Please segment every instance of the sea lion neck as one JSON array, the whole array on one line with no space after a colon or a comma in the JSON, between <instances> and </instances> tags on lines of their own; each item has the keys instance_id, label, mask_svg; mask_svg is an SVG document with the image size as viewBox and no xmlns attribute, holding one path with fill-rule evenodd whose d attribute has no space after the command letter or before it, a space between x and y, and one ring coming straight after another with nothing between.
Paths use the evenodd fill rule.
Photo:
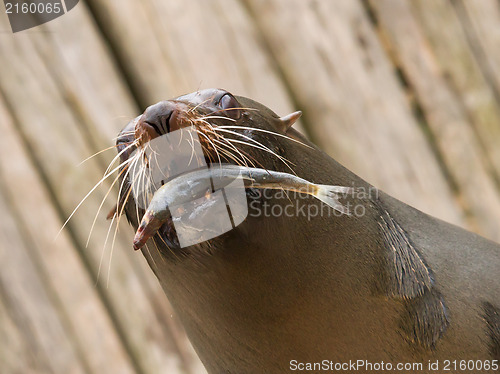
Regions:
<instances>
[{"instance_id":1,"label":"sea lion neck","mask_svg":"<svg viewBox=\"0 0 500 374\"><path fill-rule=\"evenodd\" d=\"M209 246L193 249L176 260L170 255L163 257L154 250L143 252L182 322L197 352L209 371L215 373L223 372L252 373L265 366L271 372L283 372L291 358L301 359L348 355L353 354L342 339L352 333L365 335L369 339L358 345L358 354L368 354L375 358L371 341L383 335L384 325L393 323L391 310L398 306L378 300L379 308L371 310L374 295L378 293L378 274L383 270L372 264L381 262L377 240L377 227L375 221L354 218L344 224L338 216L335 222L325 217L311 217L309 221L303 217L275 217L271 215L265 218L250 217L236 229L209 242ZM367 331L358 322L366 313L370 313L377 322ZM356 310L348 310L344 306L355 304ZM345 241L352 242L352 246L346 247Z\"/></svg>"}]
</instances>

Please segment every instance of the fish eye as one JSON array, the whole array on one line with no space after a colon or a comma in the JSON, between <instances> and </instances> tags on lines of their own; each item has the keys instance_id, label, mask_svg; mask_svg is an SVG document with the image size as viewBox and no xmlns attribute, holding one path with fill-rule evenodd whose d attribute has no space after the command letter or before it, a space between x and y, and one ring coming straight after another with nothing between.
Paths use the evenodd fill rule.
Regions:
<instances>
[{"instance_id":1,"label":"fish eye","mask_svg":"<svg viewBox=\"0 0 500 374\"><path fill-rule=\"evenodd\" d=\"M219 99L218 106L222 108L225 112L225 113L228 117L233 119L236 120L240 119L242 113L241 106L234 96L229 93L226 93Z\"/></svg>"}]
</instances>

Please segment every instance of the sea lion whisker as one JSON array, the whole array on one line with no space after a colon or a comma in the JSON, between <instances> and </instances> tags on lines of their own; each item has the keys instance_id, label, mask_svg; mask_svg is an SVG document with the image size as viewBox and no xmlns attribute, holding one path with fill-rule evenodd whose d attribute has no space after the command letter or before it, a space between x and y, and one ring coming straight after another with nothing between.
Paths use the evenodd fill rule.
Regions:
<instances>
[{"instance_id":1,"label":"sea lion whisker","mask_svg":"<svg viewBox=\"0 0 500 374\"><path fill-rule=\"evenodd\" d=\"M117 137L111 138L111 140L116 141L121 138L125 137L126 136L131 136L135 134L135 131L133 130L129 130L131 131L124 131L120 133ZM115 144L115 148L116 147L119 145Z\"/></svg>"},{"instance_id":2,"label":"sea lion whisker","mask_svg":"<svg viewBox=\"0 0 500 374\"><path fill-rule=\"evenodd\" d=\"M255 140L243 134L241 134L231 131L222 129L221 131L228 132L242 137L264 148L261 148L272 154L286 164L288 162L293 164L291 161L279 155L273 151L269 148L263 145L262 143ZM251 145L249 143L244 141L238 140L237 142L241 144ZM227 138L228 141L234 141L238 139L233 139ZM294 170L292 169L287 165L292 171Z\"/></svg>"},{"instance_id":3,"label":"sea lion whisker","mask_svg":"<svg viewBox=\"0 0 500 374\"><path fill-rule=\"evenodd\" d=\"M158 268L158 266L155 261L153 256L152 255L148 245L146 243L145 246L148 253L152 260L153 264L155 268Z\"/></svg>"},{"instance_id":4,"label":"sea lion whisker","mask_svg":"<svg viewBox=\"0 0 500 374\"><path fill-rule=\"evenodd\" d=\"M138 192L139 190L142 194L142 201L145 206L147 206L148 202L148 188L149 190L151 184L150 179L149 169L144 165L140 165L139 179L138 181L139 187Z\"/></svg>"},{"instance_id":5,"label":"sea lion whisker","mask_svg":"<svg viewBox=\"0 0 500 374\"><path fill-rule=\"evenodd\" d=\"M169 176L165 174L164 169L163 171L159 163L158 159L158 155L159 154L155 153L154 158L157 169L158 170L159 170L164 178L167 179L169 178ZM149 182L152 182L151 177L150 175ZM151 185L148 185L148 190L150 186Z\"/></svg>"},{"instance_id":6,"label":"sea lion whisker","mask_svg":"<svg viewBox=\"0 0 500 374\"><path fill-rule=\"evenodd\" d=\"M248 154L244 150L240 150L236 147L223 136L220 134L214 134L220 139L214 139L212 140L218 142L221 146L230 147L225 153L229 158L233 160L239 165L249 167L248 162L255 168L255 162L261 166L262 166L255 158L251 158L247 156ZM232 153L232 149L242 156L236 159L234 153ZM243 161L243 165L242 165L237 161ZM222 151L221 147L218 149ZM212 131L207 131L210 132Z\"/></svg>"},{"instance_id":7,"label":"sea lion whisker","mask_svg":"<svg viewBox=\"0 0 500 374\"><path fill-rule=\"evenodd\" d=\"M116 171L120 169L122 166L128 162L128 160L123 163L119 165L107 174L97 183L94 186L77 205L75 208L66 220L57 234L55 238L56 240L60 234L77 211L81 206L94 191L111 175Z\"/></svg>"},{"instance_id":8,"label":"sea lion whisker","mask_svg":"<svg viewBox=\"0 0 500 374\"><path fill-rule=\"evenodd\" d=\"M267 133L278 136L297 143L308 148L312 149L314 148L300 141L279 133L267 130L258 128L254 128L243 126L234 126L220 125L222 126L217 126L217 128L234 129L243 129L260 132Z\"/></svg>"},{"instance_id":9,"label":"sea lion whisker","mask_svg":"<svg viewBox=\"0 0 500 374\"><path fill-rule=\"evenodd\" d=\"M109 147L108 147L97 152L86 158L77 165L78 166L80 166L86 162L100 154L101 154L107 151L112 149L114 150L117 146L118 145L114 145ZM116 156L115 157L116 159Z\"/></svg>"},{"instance_id":10,"label":"sea lion whisker","mask_svg":"<svg viewBox=\"0 0 500 374\"><path fill-rule=\"evenodd\" d=\"M251 166L255 166L253 162L244 155L233 145L227 142L224 142L217 139L215 139L213 140L221 145L219 146L230 147L232 148L229 150L225 150L225 152L230 153L228 154L235 155L230 151L233 149L235 149L238 154L239 154L238 159L242 161L243 165L247 167L249 166L248 163L249 162L253 165Z\"/></svg>"},{"instance_id":11,"label":"sea lion whisker","mask_svg":"<svg viewBox=\"0 0 500 374\"><path fill-rule=\"evenodd\" d=\"M124 203L120 208L120 212L117 212L116 217L117 215L117 220L115 230L113 241L111 247L111 251L110 260L111 262L113 250L115 242L116 234L117 234L122 215L125 209L126 203ZM127 190L125 198L125 202L127 202L132 192L132 187ZM123 184L127 179L127 177L124 177L122 182L122 186L120 187L120 191L122 190ZM138 219L139 221L139 218L138 207L136 203L136 210ZM109 269L108 276L110 271L110 270L110 266Z\"/></svg>"},{"instance_id":12,"label":"sea lion whisker","mask_svg":"<svg viewBox=\"0 0 500 374\"><path fill-rule=\"evenodd\" d=\"M142 162L142 157L136 157L132 163L129 169L134 173L134 177L130 184L131 184L131 187L128 192L129 196L133 189L135 188L135 191L141 191L140 188L140 184L142 179L142 175L144 171L144 167L143 167L137 163ZM139 209L138 204L135 204L136 210L136 215L138 220L140 219L139 214ZM134 172L138 168L138 172ZM139 185L135 184L139 183Z\"/></svg>"},{"instance_id":13,"label":"sea lion whisker","mask_svg":"<svg viewBox=\"0 0 500 374\"><path fill-rule=\"evenodd\" d=\"M206 103L214 99L212 98L214 97L210 97L205 100L194 106L187 112L190 113L194 112L197 108Z\"/></svg>"},{"instance_id":14,"label":"sea lion whisker","mask_svg":"<svg viewBox=\"0 0 500 374\"><path fill-rule=\"evenodd\" d=\"M132 192L132 188L131 187L126 189L126 194L124 198L124 202L125 201L121 207L120 206L120 211L116 214L118 217L117 225L118 225L121 217L125 209L126 203L130 197L130 196ZM124 179L120 188L120 192L122 188L125 180L126 182L126 177L124 177Z\"/></svg>"},{"instance_id":15,"label":"sea lion whisker","mask_svg":"<svg viewBox=\"0 0 500 374\"><path fill-rule=\"evenodd\" d=\"M151 159L155 161L154 162L157 168L156 170L159 170L164 178L168 180L168 175L165 174L158 160L159 153L152 148L149 142L148 141L147 146L151 152ZM148 184L148 185L144 187L145 191L150 189L151 186L153 181L151 176L151 172L150 170L150 174L147 180ZM151 162L147 165L151 166ZM148 166L144 166L145 169Z\"/></svg>"},{"instance_id":16,"label":"sea lion whisker","mask_svg":"<svg viewBox=\"0 0 500 374\"><path fill-rule=\"evenodd\" d=\"M104 173L104 175L109 171L114 163L127 151L137 143L133 142L132 143L128 145L117 154L110 162L107 168ZM126 160L125 162L129 161L130 160Z\"/></svg>"},{"instance_id":17,"label":"sea lion whisker","mask_svg":"<svg viewBox=\"0 0 500 374\"><path fill-rule=\"evenodd\" d=\"M210 138L202 132L200 131L198 131L198 134L206 138L209 143L213 146L214 151L215 151L220 165L222 164L219 152L218 151L216 146Z\"/></svg>"},{"instance_id":18,"label":"sea lion whisker","mask_svg":"<svg viewBox=\"0 0 500 374\"><path fill-rule=\"evenodd\" d=\"M112 166L121 156L123 154L128 150L135 145L135 142L134 142L130 144L118 153L110 162L107 168L104 173L105 176L107 174L112 167ZM120 165L124 165L130 161L128 160L125 161L120 164Z\"/></svg>"},{"instance_id":19,"label":"sea lion whisker","mask_svg":"<svg viewBox=\"0 0 500 374\"><path fill-rule=\"evenodd\" d=\"M205 129L205 131L206 131L215 135L220 139L213 139L213 141L215 141L221 145L223 145L227 147L228 145L234 149L239 154L238 158L245 166L249 166L244 156L240 153L238 149L226 141L224 137L219 134L213 132L213 131ZM229 152L225 151L224 154L228 156L232 159L238 164L239 164L238 160L234 157L237 157L231 152ZM217 152L217 147L208 136L201 131L199 133L206 137L210 143L212 143L213 147ZM220 158L219 156L219 163L221 166ZM218 149L222 151L221 147Z\"/></svg>"},{"instance_id":20,"label":"sea lion whisker","mask_svg":"<svg viewBox=\"0 0 500 374\"><path fill-rule=\"evenodd\" d=\"M107 279L106 286L108 289L109 285L109 282L111 270L112 256L113 258L114 249L117 235L119 226L119 222L117 220L117 223L115 227L113 238L111 246L110 253L109 261Z\"/></svg>"},{"instance_id":21,"label":"sea lion whisker","mask_svg":"<svg viewBox=\"0 0 500 374\"><path fill-rule=\"evenodd\" d=\"M113 216L113 217L108 228L105 240L102 249L99 264L99 265L97 274L96 285L99 280L102 268L102 264L104 259L105 250L107 245L110 233L113 226L113 224L116 218L116 216ZM109 277L108 280L107 282L109 282Z\"/></svg>"},{"instance_id":22,"label":"sea lion whisker","mask_svg":"<svg viewBox=\"0 0 500 374\"><path fill-rule=\"evenodd\" d=\"M93 188L82 200L74 210L68 218L61 229L58 234L58 236L65 226L83 203L92 193L92 192L110 176L116 171L122 168L118 175L114 180L102 200L93 221L86 243L87 248L99 214L105 201L109 195L113 187L127 168L128 164L132 161L126 160L120 164L114 169L109 172L110 166L106 170L108 173L104 175L101 179ZM115 216L113 216L108 232L104 246L106 246L107 238L111 229L113 222ZM97 282L99 278L100 270L102 259L104 252L104 247L100 262L99 268L96 281ZM116 160L116 156L111 163L112 164ZM119 155L126 150L125 148Z\"/></svg>"},{"instance_id":23,"label":"sea lion whisker","mask_svg":"<svg viewBox=\"0 0 500 374\"><path fill-rule=\"evenodd\" d=\"M292 162L283 157L277 154L271 150L264 146L262 146L258 143L259 144L251 144L247 142L235 139L231 139L228 141L233 142L251 147L265 151L273 155L279 159L295 176L296 174L294 170L288 163L288 162Z\"/></svg>"},{"instance_id":24,"label":"sea lion whisker","mask_svg":"<svg viewBox=\"0 0 500 374\"><path fill-rule=\"evenodd\" d=\"M156 241L153 240L153 243L157 251L157 252L163 263L166 263L166 259L161 254L161 252L156 242ZM176 255L169 246L165 243L165 245L172 254L176 257L177 257ZM161 240L161 237L162 236L158 235L160 238Z\"/></svg>"},{"instance_id":25,"label":"sea lion whisker","mask_svg":"<svg viewBox=\"0 0 500 374\"><path fill-rule=\"evenodd\" d=\"M179 129L181 130L176 130L180 132L180 136L179 141L177 145L178 148L181 144L183 139L184 131L184 129Z\"/></svg>"},{"instance_id":26,"label":"sea lion whisker","mask_svg":"<svg viewBox=\"0 0 500 374\"><path fill-rule=\"evenodd\" d=\"M169 250L174 256L175 257L178 259L179 258L176 254L170 247L162 237L162 236L156 233L155 236L156 234L163 243ZM159 250L158 247L157 248L159 253L161 252ZM153 241L155 244L157 246L156 242L154 241Z\"/></svg>"},{"instance_id":27,"label":"sea lion whisker","mask_svg":"<svg viewBox=\"0 0 500 374\"><path fill-rule=\"evenodd\" d=\"M112 190L116 183L122 175L126 169L122 169L118 174L111 184L101 202L95 215L86 243L85 247L87 248L89 244L93 230L97 221L97 219L102 208L105 202Z\"/></svg>"},{"instance_id":28,"label":"sea lion whisker","mask_svg":"<svg viewBox=\"0 0 500 374\"><path fill-rule=\"evenodd\" d=\"M194 156L195 156L195 141L193 136L191 132L189 131L188 133L191 139L191 141L190 143L188 139L188 143L191 145L191 154L190 159L188 163L188 165L190 165L192 161ZM195 130L197 133L196 127Z\"/></svg>"},{"instance_id":29,"label":"sea lion whisker","mask_svg":"<svg viewBox=\"0 0 500 374\"><path fill-rule=\"evenodd\" d=\"M262 168L267 170L261 163L252 156L247 153L246 151L242 150L237 150L242 153L246 159L250 162L251 166L254 167L258 166ZM230 145L234 147L234 145L232 144Z\"/></svg>"},{"instance_id":30,"label":"sea lion whisker","mask_svg":"<svg viewBox=\"0 0 500 374\"><path fill-rule=\"evenodd\" d=\"M261 168L266 169L263 165L252 156L249 156L247 152L241 149L239 149L227 139L225 137L221 136L220 138L224 141L224 145L228 144L231 148L237 150L237 152L242 154L245 158L245 159L249 161L252 166L254 167L257 165L254 163L257 163Z\"/></svg>"},{"instance_id":31,"label":"sea lion whisker","mask_svg":"<svg viewBox=\"0 0 500 374\"><path fill-rule=\"evenodd\" d=\"M212 146L214 150L217 154L219 165L222 165L221 159L218 150L219 150L223 151L215 145L212 141L209 136L208 136L203 132L209 132L220 138L224 138L223 137L206 128L207 127L212 128L211 124L207 121L206 121L202 119L198 122L202 122L202 126L195 126L196 132L200 135L201 135L207 139L207 140ZM234 157L234 155L223 152L225 155L229 157L237 163L240 163ZM244 163L246 163L244 159L239 160ZM210 154L209 152L206 153Z\"/></svg>"},{"instance_id":32,"label":"sea lion whisker","mask_svg":"<svg viewBox=\"0 0 500 374\"><path fill-rule=\"evenodd\" d=\"M214 147L213 146L213 144L205 144L200 138L200 144L203 154L205 158L208 158L209 164L213 164L216 161L213 155L210 151L211 150L210 146ZM202 135L197 129L198 135ZM217 153L216 157L220 159L220 157ZM210 141L210 139L206 140L209 141Z\"/></svg>"},{"instance_id":33,"label":"sea lion whisker","mask_svg":"<svg viewBox=\"0 0 500 374\"><path fill-rule=\"evenodd\" d=\"M220 119L227 120L232 122L236 122L238 120L224 116L217 116L207 115L197 119L199 120L216 119Z\"/></svg>"},{"instance_id":34,"label":"sea lion whisker","mask_svg":"<svg viewBox=\"0 0 500 374\"><path fill-rule=\"evenodd\" d=\"M109 225L108 228L105 240L103 245L99 262L98 271L96 276L96 280L94 286L97 286L100 276L102 268L102 265L104 257L105 250L107 243L108 238L114 222L116 215L113 215L113 216Z\"/></svg>"},{"instance_id":35,"label":"sea lion whisker","mask_svg":"<svg viewBox=\"0 0 500 374\"><path fill-rule=\"evenodd\" d=\"M206 131L210 133L219 139L221 139L220 144L224 143L223 142L233 149L239 154L243 157L244 162L247 167L249 165L248 164L245 160L245 159L249 161L254 167L255 165L252 160L242 154L240 150L232 144L221 134L214 131L214 126L211 125L208 121L204 121L207 126L210 129L204 129L204 131Z\"/></svg>"},{"instance_id":36,"label":"sea lion whisker","mask_svg":"<svg viewBox=\"0 0 500 374\"><path fill-rule=\"evenodd\" d=\"M217 113L224 112L232 110L238 110L255 111L259 111L259 110L255 108L245 107L232 107L234 108L230 108L222 109L214 111L207 115L202 117L203 118L213 118L209 116L213 115L211 114ZM221 118L228 119L227 117L212 117L215 118Z\"/></svg>"},{"instance_id":37,"label":"sea lion whisker","mask_svg":"<svg viewBox=\"0 0 500 374\"><path fill-rule=\"evenodd\" d=\"M110 163L107 169L106 170L107 173L111 167L121 155L125 152L131 147L135 145L135 140L121 151L119 153ZM134 160L132 159L127 159L118 166L119 167L123 166L123 170L126 170L131 162ZM115 206L118 206L120 202L120 195L119 193L118 198L117 205ZM115 181L111 185L110 189L114 185ZM112 212L108 213L108 219L110 218L109 215Z\"/></svg>"},{"instance_id":38,"label":"sea lion whisker","mask_svg":"<svg viewBox=\"0 0 500 374\"><path fill-rule=\"evenodd\" d=\"M124 170L126 170L125 174L119 188L116 206L114 214L121 216L123 212L123 207L127 203L130 190L132 189L131 185L127 186L125 191L126 195L121 195L124 188L125 181L128 180L131 171L135 164L142 156L143 150L138 150L133 158L129 159L130 162L124 166ZM109 220L109 213L108 218ZM122 201L123 198L123 203Z\"/></svg>"},{"instance_id":39,"label":"sea lion whisker","mask_svg":"<svg viewBox=\"0 0 500 374\"><path fill-rule=\"evenodd\" d=\"M138 157L134 157L130 165L128 165L126 173L123 179L119 189L119 193L117 199L117 210L115 214L119 217L123 214L125 205L126 205L134 187L134 184L137 178L136 173L133 180L130 180L132 173L135 169L138 161ZM120 207L119 203L123 197L124 202ZM129 183L124 190L125 183L129 179ZM121 195L123 190L125 195ZM138 209L136 206L136 210Z\"/></svg>"},{"instance_id":40,"label":"sea lion whisker","mask_svg":"<svg viewBox=\"0 0 500 374\"><path fill-rule=\"evenodd\" d=\"M229 148L231 148L227 150L233 155L234 154L230 152L233 150L237 152L239 156L238 155L238 159L242 161L244 166L249 166L248 161L253 166L255 166L254 162L246 156L232 144L229 142L224 138L223 139L222 137L223 141L217 139L213 139L222 146Z\"/></svg>"},{"instance_id":41,"label":"sea lion whisker","mask_svg":"<svg viewBox=\"0 0 500 374\"><path fill-rule=\"evenodd\" d=\"M219 148L220 152L226 157L224 157L227 161L228 159L233 161L238 165L249 166L247 165L246 165L246 161L238 157L229 151L228 150ZM219 166L222 167L222 163L219 163Z\"/></svg>"},{"instance_id":42,"label":"sea lion whisker","mask_svg":"<svg viewBox=\"0 0 500 374\"><path fill-rule=\"evenodd\" d=\"M292 162L279 155L261 143L243 134L238 133L230 130L224 129L217 127L216 130L219 131L225 132L239 136L240 136L252 142L257 144L259 146L252 145L247 142L240 141L235 139L228 139L229 141L247 145L249 146L253 146L256 148L264 150L278 158L281 161L295 174L295 172L292 167L291 168L288 162Z\"/></svg>"},{"instance_id":43,"label":"sea lion whisker","mask_svg":"<svg viewBox=\"0 0 500 374\"><path fill-rule=\"evenodd\" d=\"M205 131L207 131L211 133L213 135L220 139L227 144L232 148L238 153L241 155L241 151L227 140L223 135L223 134L218 133L215 131L215 127L211 125L208 121L205 121L206 125L208 126L209 130L205 129ZM256 165L252 162L252 160L247 157L243 156L245 158L249 161L250 161L252 165ZM242 151L245 153L247 152Z\"/></svg>"},{"instance_id":44,"label":"sea lion whisker","mask_svg":"<svg viewBox=\"0 0 500 374\"><path fill-rule=\"evenodd\" d=\"M143 184L142 190L144 193L143 199L146 201L147 193L151 188L153 184L153 182L151 174L152 172L150 166L151 168L151 161L148 160L148 164L147 165L143 165L141 171L143 174L141 181ZM161 170L160 165L159 167L158 156L159 154L152 148L149 142L148 142L146 146L151 152L151 160L155 159L154 160L158 168L158 170Z\"/></svg>"}]
</instances>

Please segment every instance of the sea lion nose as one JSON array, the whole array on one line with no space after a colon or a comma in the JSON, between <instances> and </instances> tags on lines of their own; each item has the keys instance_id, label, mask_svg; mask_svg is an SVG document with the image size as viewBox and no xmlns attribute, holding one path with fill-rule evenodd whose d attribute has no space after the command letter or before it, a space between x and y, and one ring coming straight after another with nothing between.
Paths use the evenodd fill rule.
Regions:
<instances>
[{"instance_id":1,"label":"sea lion nose","mask_svg":"<svg viewBox=\"0 0 500 374\"><path fill-rule=\"evenodd\" d=\"M186 114L188 110L188 106L180 102L168 101L162 101L148 107L139 119L135 127L135 138L139 140L139 144L143 144L157 137L179 129L186 126Z\"/></svg>"}]
</instances>

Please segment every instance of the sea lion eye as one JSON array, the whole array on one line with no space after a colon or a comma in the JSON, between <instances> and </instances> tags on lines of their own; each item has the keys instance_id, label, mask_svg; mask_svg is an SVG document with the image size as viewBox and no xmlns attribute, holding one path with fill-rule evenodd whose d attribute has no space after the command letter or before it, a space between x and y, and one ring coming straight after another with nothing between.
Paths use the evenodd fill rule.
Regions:
<instances>
[{"instance_id":1,"label":"sea lion eye","mask_svg":"<svg viewBox=\"0 0 500 374\"><path fill-rule=\"evenodd\" d=\"M228 93L225 93L220 99L218 104L221 108L225 110L225 114L230 118L237 120L241 118L241 106L234 96Z\"/></svg>"}]
</instances>

